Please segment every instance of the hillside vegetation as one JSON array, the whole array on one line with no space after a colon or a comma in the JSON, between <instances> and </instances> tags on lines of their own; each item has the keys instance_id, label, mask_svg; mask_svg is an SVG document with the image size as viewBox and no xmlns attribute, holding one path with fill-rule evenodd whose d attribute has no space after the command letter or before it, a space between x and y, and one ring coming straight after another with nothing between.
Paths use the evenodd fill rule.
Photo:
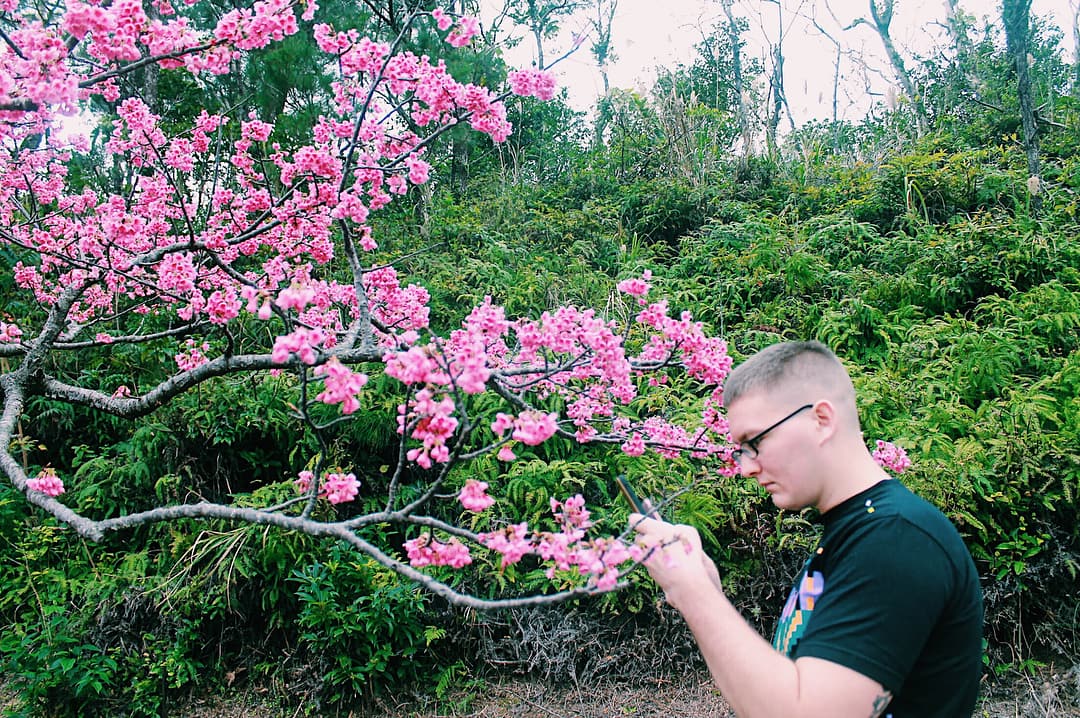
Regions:
<instances>
[{"instance_id":1,"label":"hillside vegetation","mask_svg":"<svg viewBox=\"0 0 1080 718\"><path fill-rule=\"evenodd\" d=\"M914 466L900 478L954 520L975 557L986 596L986 682L1080 664L1080 121L1080 103L1059 50L1034 35L1042 116L1039 181L1032 182L1010 65L999 32L988 27L964 69L982 72L983 102L975 102L958 66L919 65L925 132L912 121L913 106L877 110L861 123L824 123L798 128L774 147L739 146L731 106L693 91L698 66L674 69L649 97L614 93L606 105L602 143L589 141L594 128L562 102L512 101L515 136L506 147L449 137L437 147L434 189L386 210L374 223L386 256L415 252L395 266L422 279L432 296L433 326L450 328L487 295L519 317L564 304L600 308L610 317L628 317L638 309L615 291L616 281L650 270L656 291L724 337L737 360L777 340L817 338L841 355L855 378L867 442L885 438L907 449ZM577 685L602 680L649 681L701 668L692 641L641 571L619 592L548 608L485 615L449 607L373 561L331 541L254 526L187 520L144 526L90 544L31 507L6 483L0 487L0 661L16 715L163 715L187 695L257 685L300 714L330 714L411 690L458 697L486 676L516 674ZM123 422L35 398L19 431L25 456L72 475L71 500L83 509L116 516L159 503L213 498L262 507L291 496L297 448L312 440L287 422L278 381L215 380L137 422ZM554 496L582 493L602 525L617 533L627 516L609 479L625 471L675 519L700 527L736 604L765 632L771 630L794 572L817 535L813 515L779 512L753 482L719 477L713 466L689 459L631 458L609 447L551 443L524 452L510 465L485 457L472 464L510 520L536 520ZM366 477L357 512L375 506L397 451L392 391L383 403L339 428L322 452L348 460ZM442 569L446 579L490 595L554 590L542 571L525 563L484 577ZM139 350L107 352L80 369L114 385L141 369ZM699 411L702 399L685 380L673 376L661 410L672 417ZM33 306L4 302L9 316L36 311Z\"/></svg>"}]
</instances>

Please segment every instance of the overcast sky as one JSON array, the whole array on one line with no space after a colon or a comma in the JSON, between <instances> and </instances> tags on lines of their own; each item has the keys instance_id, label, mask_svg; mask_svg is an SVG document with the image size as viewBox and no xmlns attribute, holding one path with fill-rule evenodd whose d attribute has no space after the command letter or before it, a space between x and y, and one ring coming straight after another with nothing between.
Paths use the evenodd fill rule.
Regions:
<instances>
[{"instance_id":1,"label":"overcast sky","mask_svg":"<svg viewBox=\"0 0 1080 718\"><path fill-rule=\"evenodd\" d=\"M645 90L651 85L656 65L668 67L693 61L694 47L724 14L718 0L619 0L612 36L618 62L611 68L610 77L613 87ZM785 87L797 124L813 118L826 119L830 116L834 46L808 22L797 17L795 10L801 6L802 15L816 11L819 22L849 49L861 51L886 77L871 77L870 92L885 96L892 75L876 33L866 25L844 32L829 16L821 0L782 0L784 21ZM915 52L927 53L946 36L940 24L945 18L945 0L897 0L891 35L907 59ZM571 104L581 110L590 110L603 85L587 44L556 67L557 74L570 91ZM777 4L760 0L735 0L735 14L750 20L749 51L760 56L778 34ZM846 97L840 97L840 116L855 120L863 116L869 105L864 79L848 72ZM1066 57L1072 59L1069 0L1032 0L1032 14L1053 17L1056 25L1065 31ZM831 0L830 6L843 25L868 14L868 0ZM965 11L973 16L999 18L999 0L960 0ZM528 65L534 54L532 40L527 38L508 57L518 66ZM568 33L587 27L584 20L563 23ZM559 55L562 48L553 43L545 48L545 59ZM569 36L561 39L563 49L569 45Z\"/></svg>"}]
</instances>

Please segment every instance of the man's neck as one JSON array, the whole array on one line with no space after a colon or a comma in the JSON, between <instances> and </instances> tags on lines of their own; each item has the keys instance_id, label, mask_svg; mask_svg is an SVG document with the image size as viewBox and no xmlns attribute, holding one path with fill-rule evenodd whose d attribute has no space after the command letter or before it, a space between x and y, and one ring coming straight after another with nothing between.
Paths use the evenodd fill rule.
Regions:
<instances>
[{"instance_id":1,"label":"man's neck","mask_svg":"<svg viewBox=\"0 0 1080 718\"><path fill-rule=\"evenodd\" d=\"M890 477L873 459L868 452L864 451L836 462L831 468L830 480L826 485L816 508L821 514Z\"/></svg>"}]
</instances>

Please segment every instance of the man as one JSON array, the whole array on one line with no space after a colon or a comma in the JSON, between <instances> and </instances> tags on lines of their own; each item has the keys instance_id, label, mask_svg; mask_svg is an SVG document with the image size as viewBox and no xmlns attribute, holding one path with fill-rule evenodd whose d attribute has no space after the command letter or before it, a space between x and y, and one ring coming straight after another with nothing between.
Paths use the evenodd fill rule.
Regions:
<instances>
[{"instance_id":1,"label":"man","mask_svg":"<svg viewBox=\"0 0 1080 718\"><path fill-rule=\"evenodd\" d=\"M741 718L791 717L836 718L970 718L975 704L981 670L982 598L975 566L957 531L942 513L888 476L871 456L860 430L853 385L841 363L827 347L815 341L772 345L736 367L725 384L725 405L741 474L756 479L781 509L817 508L825 530L795 584L771 646L745 622L724 594L715 565L704 554L695 529L635 515L630 518L645 543L655 547L645 564L671 604L682 613L697 641L716 684Z\"/></svg>"}]
</instances>

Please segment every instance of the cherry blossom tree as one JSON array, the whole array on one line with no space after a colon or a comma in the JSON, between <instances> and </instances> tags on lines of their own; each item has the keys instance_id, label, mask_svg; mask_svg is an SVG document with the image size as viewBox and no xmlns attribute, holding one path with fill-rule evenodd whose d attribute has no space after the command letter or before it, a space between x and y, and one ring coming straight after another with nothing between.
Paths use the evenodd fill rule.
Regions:
<instances>
[{"instance_id":1,"label":"cherry blossom tree","mask_svg":"<svg viewBox=\"0 0 1080 718\"><path fill-rule=\"evenodd\" d=\"M381 41L319 22L315 0L258 0L208 21L165 0L70 1L56 13L2 0L0 71L0 245L10 260L12 299L0 315L0 470L30 502L89 539L150 522L197 518L246 522L338 539L449 601L485 608L555 600L613 588L642 555L622 537L593 535L590 515L579 495L553 501L549 530L513 522L484 533L444 519L434 507L457 501L464 513L499 510L486 483L469 476L470 461L492 454L513 463L516 448L552 441L614 444L631 457L650 452L708 459L719 473L732 473L726 422L719 412L723 382L731 363L724 344L686 313L674 315L664 300L652 300L649 273L621 281L616 289L639 308L623 325L592 309L562 305L534 318L513 318L488 298L460 320L460 328L439 335L431 329L429 292L381 254L373 214L431 177L425 154L439 135L460 122L500 143L512 133L503 102L509 93L549 100L556 91L550 75L540 70L509 72L507 93L456 81L443 62L402 50L402 40L416 22L434 23L453 53L479 33L477 20L431 6L411 9L395 40ZM318 438L362 411L376 375L400 392L396 429L400 440L382 510L347 517L335 511L355 499L365 477L314 452L294 477L295 497L272 506L255 507L205 501L161 506L120 516L91 515L63 502L72 478L49 464L35 465L19 452L22 419L35 397L135 421L208 382L244 376L271 378L287 387L293 420ZM129 79L142 69L191 74L199 87L242 66L249 54L301 31L307 24L333 78L332 107L312 125L307 143L288 149L272 141L274 125L240 108L230 113L203 112L180 128L162 121ZM503 567L533 555L552 575L573 576L572 588L538 597L485 600L462 594L424 568L468 566L477 552L494 552ZM63 130L64 120L94 100L116 109L103 151L118 180L109 188L94 187L71 173L72 162L90 160L88 139ZM701 413L687 426L643 411L643 398L664 386L674 372L701 387ZM128 385L102 385L101 374L78 371L79 361L121 347L139 347L161 360ZM378 526L409 536L403 545L380 544ZM401 488L418 475L425 482L418 493Z\"/></svg>"}]
</instances>

